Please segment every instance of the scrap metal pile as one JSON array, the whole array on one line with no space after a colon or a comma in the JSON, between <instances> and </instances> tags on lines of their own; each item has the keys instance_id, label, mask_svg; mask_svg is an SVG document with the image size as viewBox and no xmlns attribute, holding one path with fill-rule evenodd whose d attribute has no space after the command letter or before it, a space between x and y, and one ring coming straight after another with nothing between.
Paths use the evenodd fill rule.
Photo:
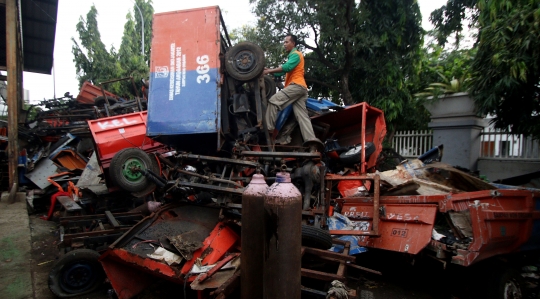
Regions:
<instances>
[{"instance_id":1,"label":"scrap metal pile","mask_svg":"<svg viewBox=\"0 0 540 299\"><path fill-rule=\"evenodd\" d=\"M301 268L288 264L302 275L302 291L325 298L328 289L341 286L333 280L346 281L346 270L351 267L377 273L355 264L355 255L365 251L365 247L416 255L423 252L442 262L468 266L483 260L517 251L538 249L533 224L539 212L535 208L540 192L527 190L504 190L441 163L442 147L438 147L415 160L407 161L382 146L386 131L384 112L365 103L342 107L325 100L309 99L307 105L317 139L304 142L290 110L282 110L276 126L279 132L274 140L265 128L263 117L268 99L277 90L274 80L260 77L264 66L264 54L258 46L247 42L231 46L217 6L199 9L154 15L149 99L147 112L139 101L110 103L113 96L101 92L101 99L95 94L92 109L73 106L71 98L65 103L50 102L49 109L24 136L42 140L27 144L26 176L36 188L29 188L28 204L31 208L43 210L48 207L47 219L58 218L62 226L62 244L70 249L52 270L49 282L50 290L60 298L94 291L107 276L118 298L132 298L155 280L165 279L187 287L200 298L225 298L239 292L242 254L263 255L260 250L247 246L242 236L249 213L243 197L254 174L262 174L269 185L281 183L280 176L288 177L299 196L298 220L287 224L301 229ZM262 217L254 217L264 227L283 236L282 217ZM308 255L336 265L334 273L324 272ZM349 298L354 298L355 291L350 289ZM97 101L107 101L102 108Z\"/></svg>"}]
</instances>

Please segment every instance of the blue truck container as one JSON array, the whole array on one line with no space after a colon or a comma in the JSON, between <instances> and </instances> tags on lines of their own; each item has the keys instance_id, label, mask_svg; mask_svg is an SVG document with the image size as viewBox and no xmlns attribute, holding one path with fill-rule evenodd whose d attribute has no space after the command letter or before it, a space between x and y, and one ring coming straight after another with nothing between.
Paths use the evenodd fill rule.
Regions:
<instances>
[{"instance_id":1,"label":"blue truck container","mask_svg":"<svg viewBox=\"0 0 540 299\"><path fill-rule=\"evenodd\" d=\"M221 101L220 44L220 11L218 6L154 14L152 48L150 66L150 83L148 109L147 135L163 143L173 146L178 146L183 149L193 151L200 147L201 142L205 143L205 148L214 148L209 143L216 144L215 149L219 149L221 121L220 117Z\"/></svg>"}]
</instances>

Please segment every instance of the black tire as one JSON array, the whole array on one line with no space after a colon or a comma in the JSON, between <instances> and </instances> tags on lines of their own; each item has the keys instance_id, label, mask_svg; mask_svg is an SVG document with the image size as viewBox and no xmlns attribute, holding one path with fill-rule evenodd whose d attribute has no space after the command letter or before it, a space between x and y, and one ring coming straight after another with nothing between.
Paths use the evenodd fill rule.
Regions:
<instances>
[{"instance_id":1,"label":"black tire","mask_svg":"<svg viewBox=\"0 0 540 299\"><path fill-rule=\"evenodd\" d=\"M229 49L226 53L225 58L226 62L225 64L228 74L233 78L240 81L248 81L258 77L261 75L265 64L265 59L263 50L256 44L249 42L241 42Z\"/></svg>"},{"instance_id":2,"label":"black tire","mask_svg":"<svg viewBox=\"0 0 540 299\"><path fill-rule=\"evenodd\" d=\"M106 103L105 99L103 96L99 96L95 98L94 97L94 102L95 106L104 106ZM108 101L109 101L109 105L113 105L117 103L117 101L116 99L111 97L107 97Z\"/></svg>"},{"instance_id":3,"label":"black tire","mask_svg":"<svg viewBox=\"0 0 540 299\"><path fill-rule=\"evenodd\" d=\"M340 154L340 159L342 163L347 164L355 164L360 162L361 160L361 147L362 146L358 145ZM370 156L374 153L375 149L375 147L374 143L370 142L366 142L365 145L365 151L366 159L364 160L368 160Z\"/></svg>"},{"instance_id":4,"label":"black tire","mask_svg":"<svg viewBox=\"0 0 540 299\"><path fill-rule=\"evenodd\" d=\"M266 100L268 101L276 92L276 84L274 80L271 76L264 76L265 91L266 95Z\"/></svg>"},{"instance_id":5,"label":"black tire","mask_svg":"<svg viewBox=\"0 0 540 299\"><path fill-rule=\"evenodd\" d=\"M328 231L312 226L306 225L302 225L302 246L310 247L324 250L328 249L332 247L332 238Z\"/></svg>"},{"instance_id":6,"label":"black tire","mask_svg":"<svg viewBox=\"0 0 540 299\"><path fill-rule=\"evenodd\" d=\"M494 271L492 275L493 275L492 284L487 285L487 290L490 294L489 298L500 299L516 299L527 298L526 294L525 283L523 278L518 270L513 268L502 267Z\"/></svg>"},{"instance_id":7,"label":"black tire","mask_svg":"<svg viewBox=\"0 0 540 299\"><path fill-rule=\"evenodd\" d=\"M98 260L100 254L94 250L84 249L78 249L67 253L58 260L51 270L49 274L48 284L49 288L53 294L60 298L67 298L89 293L98 289L104 281L105 277L104 271Z\"/></svg>"},{"instance_id":8,"label":"black tire","mask_svg":"<svg viewBox=\"0 0 540 299\"><path fill-rule=\"evenodd\" d=\"M114 184L126 191L131 192L139 192L145 190L152 182L145 177L142 173L136 170L137 168L144 169L153 169L153 165L151 159L143 150L136 148L127 148L121 150L115 154L111 161L109 169L109 175Z\"/></svg>"}]
</instances>

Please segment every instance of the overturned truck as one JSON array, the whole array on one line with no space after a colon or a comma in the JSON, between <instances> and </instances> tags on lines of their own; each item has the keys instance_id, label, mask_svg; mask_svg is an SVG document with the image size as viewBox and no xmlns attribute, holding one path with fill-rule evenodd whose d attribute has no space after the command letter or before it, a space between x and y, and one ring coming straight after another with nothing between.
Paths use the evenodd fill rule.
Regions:
<instances>
[{"instance_id":1,"label":"overturned truck","mask_svg":"<svg viewBox=\"0 0 540 299\"><path fill-rule=\"evenodd\" d=\"M260 173L272 184L278 172L289 172L293 182L303 194L303 222L336 236L352 236L356 245L415 255L423 252L443 262L466 266L503 256L515 263L499 268L497 295L503 298L517 298L525 293L523 278L518 270L537 259L540 192L532 190L501 189L440 163L428 164L421 160L404 162L398 157L388 155L381 146L386 133L384 112L365 103L342 107L325 100L310 99L307 104L316 136L321 142L310 140L304 143L290 109L281 111L276 128L280 131L275 140L268 133L263 120L268 99L276 92L276 83L272 78L260 77L265 64L264 53L258 46L248 42L231 45L218 6L198 9L157 14L154 16L150 84L146 137L129 139L129 122L111 120L113 130L118 131L125 148L104 156L109 187L123 189L138 197L150 195L169 204L128 231L101 256L101 262L119 298L131 298L151 282L147 277L155 276L181 283L190 282L193 290L213 289L203 294L225 297L238 282L239 277L233 270L220 278L203 285L201 276L210 273L201 268L217 263L219 268L236 259L238 251L241 197L253 174ZM148 250L159 246L184 258L160 261L148 258ZM303 271L302 275L330 281L339 276ZM190 237L191 250L178 245L177 236ZM341 216L344 225L331 225ZM143 271L132 272L133 266Z\"/></svg>"}]
</instances>

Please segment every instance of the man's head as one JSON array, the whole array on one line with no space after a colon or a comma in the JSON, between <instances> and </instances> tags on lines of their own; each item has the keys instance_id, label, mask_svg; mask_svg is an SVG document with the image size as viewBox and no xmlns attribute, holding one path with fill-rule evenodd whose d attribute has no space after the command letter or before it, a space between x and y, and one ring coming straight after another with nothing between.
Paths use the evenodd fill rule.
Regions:
<instances>
[{"instance_id":1,"label":"man's head","mask_svg":"<svg viewBox=\"0 0 540 299\"><path fill-rule=\"evenodd\" d=\"M297 38L296 36L292 34L289 34L285 36L284 43L284 47L287 52L289 52L296 46L297 42Z\"/></svg>"}]
</instances>

